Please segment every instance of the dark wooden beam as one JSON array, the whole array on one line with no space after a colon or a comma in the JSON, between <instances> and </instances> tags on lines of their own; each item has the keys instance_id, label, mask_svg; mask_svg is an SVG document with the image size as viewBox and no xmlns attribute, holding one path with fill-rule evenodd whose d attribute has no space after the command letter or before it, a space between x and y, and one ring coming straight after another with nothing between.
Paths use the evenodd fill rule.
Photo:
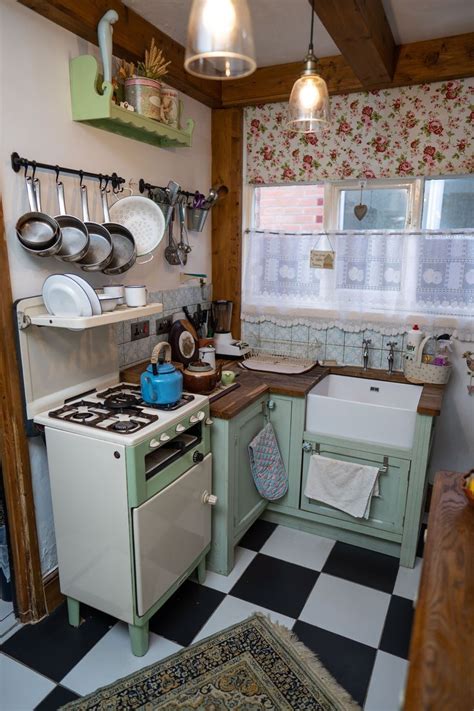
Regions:
<instances>
[{"instance_id":1,"label":"dark wooden beam","mask_svg":"<svg viewBox=\"0 0 474 711\"><path fill-rule=\"evenodd\" d=\"M212 185L225 184L230 190L225 198L217 202L212 211L212 273L213 297L217 299L228 299L233 301L232 333L235 338L240 338L241 281L242 269L242 198L244 138L243 133L243 112L240 108L212 111Z\"/></svg>"},{"instance_id":2,"label":"dark wooden beam","mask_svg":"<svg viewBox=\"0 0 474 711\"><path fill-rule=\"evenodd\" d=\"M472 76L474 64L474 32L466 34L413 43L400 46L394 75L391 81L379 83L371 89L389 88L456 79ZM254 74L247 78L223 83L222 98L224 107L252 105L272 102L287 101L294 82L301 72L302 63L291 63L258 69ZM342 56L322 58L319 63L319 71L326 81L330 95L363 91L364 87Z\"/></svg>"},{"instance_id":3,"label":"dark wooden beam","mask_svg":"<svg viewBox=\"0 0 474 711\"><path fill-rule=\"evenodd\" d=\"M20 3L32 9L48 19L88 41L97 45L97 24L105 12L110 9L116 9L120 19L114 26L113 39L115 56L129 60L136 61L143 58L144 52L153 37L167 59L172 61L165 81L173 87L210 107L218 107L221 103L221 88L219 82L200 79L187 73L184 68L184 47L126 6L119 0L19 0Z\"/></svg>"},{"instance_id":4,"label":"dark wooden beam","mask_svg":"<svg viewBox=\"0 0 474 711\"><path fill-rule=\"evenodd\" d=\"M16 352L9 265L5 235L2 204L0 198L0 281L2 285L0 292L0 325L2 336L0 342L0 455L10 537L17 609L22 622L37 621L46 614L46 610L39 552L31 477L29 453L23 418L22 393Z\"/></svg>"},{"instance_id":5,"label":"dark wooden beam","mask_svg":"<svg viewBox=\"0 0 474 711\"><path fill-rule=\"evenodd\" d=\"M308 0L314 3L315 12L361 83L364 88L370 88L392 80L395 68L397 51L394 38L382 4L382 0Z\"/></svg>"}]
</instances>

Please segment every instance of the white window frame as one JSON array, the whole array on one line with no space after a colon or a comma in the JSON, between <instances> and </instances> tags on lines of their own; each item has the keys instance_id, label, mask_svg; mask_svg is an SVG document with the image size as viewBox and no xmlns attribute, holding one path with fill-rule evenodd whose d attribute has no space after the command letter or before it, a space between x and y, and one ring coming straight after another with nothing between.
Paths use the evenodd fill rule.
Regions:
<instances>
[{"instance_id":1,"label":"white window frame","mask_svg":"<svg viewBox=\"0 0 474 711\"><path fill-rule=\"evenodd\" d=\"M341 229L339 225L339 217L342 191L360 188L362 182L367 189L403 188L408 190L408 208L405 229L419 229L421 225L423 205L424 185L424 179L420 177L401 180L393 179L349 180L332 181L298 182L293 185L324 185L324 217L321 231L336 230ZM256 228L255 221L255 189L270 187L287 187L288 183L279 185L274 183L270 186L260 185L243 185L243 229ZM364 229L362 223L360 229Z\"/></svg>"}]
</instances>

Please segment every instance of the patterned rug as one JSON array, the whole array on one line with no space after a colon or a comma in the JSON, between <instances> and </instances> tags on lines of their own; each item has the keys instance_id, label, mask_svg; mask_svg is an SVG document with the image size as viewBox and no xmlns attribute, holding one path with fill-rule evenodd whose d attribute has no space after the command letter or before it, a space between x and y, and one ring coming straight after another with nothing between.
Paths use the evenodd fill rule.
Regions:
<instances>
[{"instance_id":1,"label":"patterned rug","mask_svg":"<svg viewBox=\"0 0 474 711\"><path fill-rule=\"evenodd\" d=\"M335 681L310 650L303 645L289 629L270 621L262 614L256 613L246 620L207 638L163 660L63 707L69 711L100 711L140 709L144 711L195 711L201 709L207 711L237 710L242 711L288 711L296 709L300 711L354 711L361 709Z\"/></svg>"}]
</instances>

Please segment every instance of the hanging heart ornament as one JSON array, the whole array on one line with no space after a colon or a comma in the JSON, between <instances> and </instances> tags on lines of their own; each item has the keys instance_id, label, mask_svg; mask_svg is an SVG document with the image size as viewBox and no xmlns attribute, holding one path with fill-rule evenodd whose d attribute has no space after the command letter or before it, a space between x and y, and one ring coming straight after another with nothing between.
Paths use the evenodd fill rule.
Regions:
<instances>
[{"instance_id":1,"label":"hanging heart ornament","mask_svg":"<svg viewBox=\"0 0 474 711\"><path fill-rule=\"evenodd\" d=\"M354 213L357 219L360 221L364 218L367 213L368 208L367 205L360 203L354 207Z\"/></svg>"}]
</instances>

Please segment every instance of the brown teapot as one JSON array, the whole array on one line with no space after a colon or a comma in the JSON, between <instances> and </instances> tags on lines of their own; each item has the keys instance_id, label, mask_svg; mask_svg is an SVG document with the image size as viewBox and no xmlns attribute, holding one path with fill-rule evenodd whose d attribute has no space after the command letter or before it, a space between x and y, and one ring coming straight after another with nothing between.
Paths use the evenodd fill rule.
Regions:
<instances>
[{"instance_id":1,"label":"brown teapot","mask_svg":"<svg viewBox=\"0 0 474 711\"><path fill-rule=\"evenodd\" d=\"M212 392L220 381L222 366L220 365L214 369L209 363L201 360L190 363L183 373L183 383L185 391L198 394L208 394Z\"/></svg>"}]
</instances>

